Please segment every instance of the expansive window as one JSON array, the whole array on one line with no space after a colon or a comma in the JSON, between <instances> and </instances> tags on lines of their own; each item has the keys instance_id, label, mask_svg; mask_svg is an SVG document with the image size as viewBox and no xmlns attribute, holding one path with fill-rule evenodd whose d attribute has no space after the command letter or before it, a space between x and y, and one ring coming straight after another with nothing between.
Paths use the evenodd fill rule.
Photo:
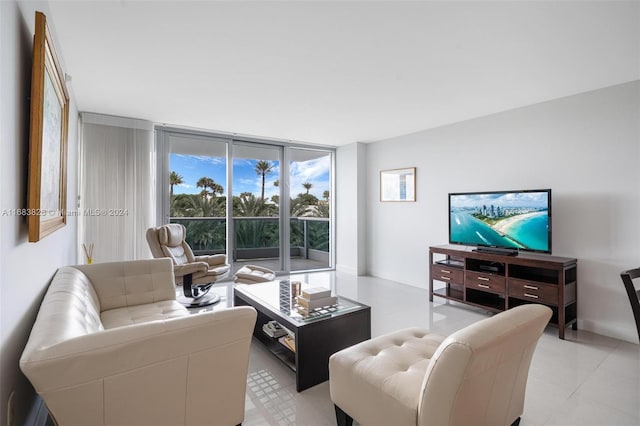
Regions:
<instances>
[{"instance_id":1,"label":"expansive window","mask_svg":"<svg viewBox=\"0 0 640 426\"><path fill-rule=\"evenodd\" d=\"M313 149L268 141L244 141L204 134L171 129L157 129L158 173L160 199L158 223L183 223L187 230L187 241L197 254L225 253L233 271L246 264L261 265L282 273L332 268L332 174L333 150Z\"/></svg>"}]
</instances>

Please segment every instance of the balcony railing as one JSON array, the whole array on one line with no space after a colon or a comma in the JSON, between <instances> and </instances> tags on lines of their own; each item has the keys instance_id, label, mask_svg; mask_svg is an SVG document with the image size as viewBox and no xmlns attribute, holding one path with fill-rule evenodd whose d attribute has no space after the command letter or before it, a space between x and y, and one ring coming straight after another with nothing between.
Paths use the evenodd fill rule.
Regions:
<instances>
[{"instance_id":1,"label":"balcony railing","mask_svg":"<svg viewBox=\"0 0 640 426\"><path fill-rule=\"evenodd\" d=\"M234 246L233 261L239 261L257 259L274 259L279 257L280 248L279 217L234 217ZM329 219L312 217L291 217L290 222L290 257L295 258L309 259L318 261L329 266ZM183 224L186 228L186 240L196 254L209 254L224 253L226 249L226 217L172 217L169 222Z\"/></svg>"}]
</instances>

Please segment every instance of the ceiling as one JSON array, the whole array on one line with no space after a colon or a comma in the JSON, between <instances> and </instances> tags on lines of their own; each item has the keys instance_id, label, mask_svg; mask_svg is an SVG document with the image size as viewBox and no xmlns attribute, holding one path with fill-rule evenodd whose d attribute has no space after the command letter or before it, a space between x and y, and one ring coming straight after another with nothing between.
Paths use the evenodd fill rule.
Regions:
<instances>
[{"instance_id":1,"label":"ceiling","mask_svg":"<svg viewBox=\"0 0 640 426\"><path fill-rule=\"evenodd\" d=\"M640 2L592 1L469 1L431 2L423 1L283 1L59 1L49 1L49 18L79 110L150 120L157 123L334 146L355 142L371 142L575 94L640 79Z\"/></svg>"}]
</instances>

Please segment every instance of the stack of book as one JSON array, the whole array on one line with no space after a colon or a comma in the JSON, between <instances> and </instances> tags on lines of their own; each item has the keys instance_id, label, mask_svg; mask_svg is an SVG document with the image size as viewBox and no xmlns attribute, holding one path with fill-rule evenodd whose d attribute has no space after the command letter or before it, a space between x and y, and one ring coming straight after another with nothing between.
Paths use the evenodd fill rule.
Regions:
<instances>
[{"instance_id":1,"label":"stack of book","mask_svg":"<svg viewBox=\"0 0 640 426\"><path fill-rule=\"evenodd\" d=\"M273 338L277 338L283 336L287 334L287 330L283 327L276 321L269 321L263 325L263 332L267 335Z\"/></svg>"},{"instance_id":2,"label":"stack of book","mask_svg":"<svg viewBox=\"0 0 640 426\"><path fill-rule=\"evenodd\" d=\"M278 339L280 343L289 349L293 352L295 352L295 339L296 338L291 335L287 334L286 336L281 337Z\"/></svg>"},{"instance_id":3,"label":"stack of book","mask_svg":"<svg viewBox=\"0 0 640 426\"><path fill-rule=\"evenodd\" d=\"M298 312L304 315L308 315L313 310L337 304L337 297L331 295L331 290L321 287L313 287L302 291L301 295L296 297L297 307Z\"/></svg>"}]
</instances>

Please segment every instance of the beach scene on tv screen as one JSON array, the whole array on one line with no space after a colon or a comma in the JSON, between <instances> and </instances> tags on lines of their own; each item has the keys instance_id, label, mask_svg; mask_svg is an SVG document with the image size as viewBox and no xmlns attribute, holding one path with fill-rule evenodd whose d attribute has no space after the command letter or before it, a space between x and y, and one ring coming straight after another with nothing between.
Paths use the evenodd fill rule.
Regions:
<instances>
[{"instance_id":1,"label":"beach scene on tv screen","mask_svg":"<svg viewBox=\"0 0 640 426\"><path fill-rule=\"evenodd\" d=\"M549 223L547 192L519 192L515 193L479 194L451 194L450 199L450 242L472 245L492 246L541 251L549 251L548 231Z\"/></svg>"}]
</instances>

